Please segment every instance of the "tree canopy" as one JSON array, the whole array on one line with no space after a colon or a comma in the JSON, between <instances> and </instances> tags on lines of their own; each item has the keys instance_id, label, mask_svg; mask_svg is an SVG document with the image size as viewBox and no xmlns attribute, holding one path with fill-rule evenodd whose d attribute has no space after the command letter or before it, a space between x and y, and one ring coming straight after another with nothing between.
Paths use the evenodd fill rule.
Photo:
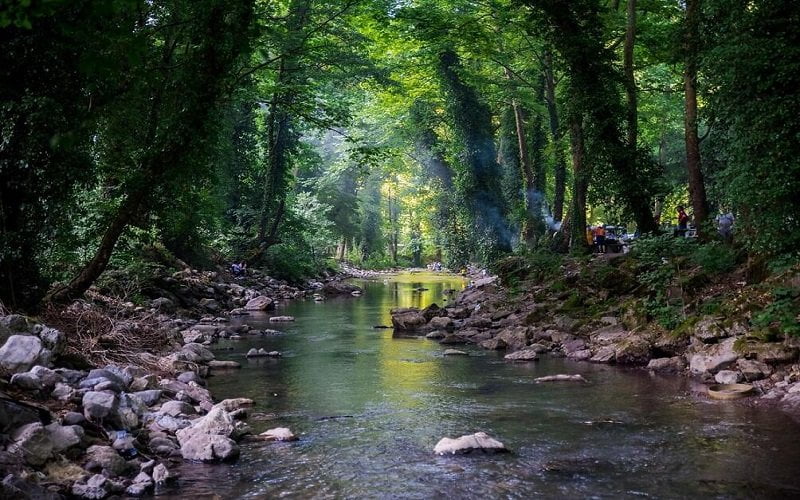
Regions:
<instances>
[{"instance_id":1,"label":"tree canopy","mask_svg":"<svg viewBox=\"0 0 800 500\"><path fill-rule=\"evenodd\" d=\"M78 297L113 269L140 272L155 259L210 265L242 260L288 278L314 275L338 259L369 267L418 266L438 260L456 269L473 262L488 265L505 254L543 249L587 252L586 225L602 223L645 234L671 230L678 204L688 207L701 239L715 239L714 217L722 212L735 215L736 243L754 256L797 258L800 247L800 39L800 4L782 1L740 2L729 0L267 0L56 0L48 2L12 2L0 7L0 235L0 302L24 308Z\"/></svg>"}]
</instances>

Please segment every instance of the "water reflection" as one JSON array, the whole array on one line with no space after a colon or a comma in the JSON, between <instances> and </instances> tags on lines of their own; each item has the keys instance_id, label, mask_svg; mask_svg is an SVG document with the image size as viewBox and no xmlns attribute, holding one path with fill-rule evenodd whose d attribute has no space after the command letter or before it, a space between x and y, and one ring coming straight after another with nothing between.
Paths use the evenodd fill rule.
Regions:
<instances>
[{"instance_id":1,"label":"water reflection","mask_svg":"<svg viewBox=\"0 0 800 500\"><path fill-rule=\"evenodd\" d=\"M796 472L800 463L798 424L777 411L753 409L743 405L697 398L687 381L674 377L650 376L641 372L546 358L531 364L506 364L498 354L467 347L472 357L442 358L442 346L423 338L393 338L391 330L373 329L374 325L390 323L389 308L441 304L443 289L463 286L461 279L407 275L388 282L367 282L364 297L332 299L320 304L305 300L286 304L277 312L296 316L297 323L277 326L284 335L220 343L219 358L240 360L250 347L281 350L284 358L246 362L242 371L210 379L216 397L249 396L257 401L256 412L275 414L275 419L250 421L256 431L285 424L303 437L298 443L245 445L239 463L233 466L185 465L180 497L218 495L224 498L282 496L301 498L367 497L415 498L444 497L622 497L641 496L678 497L767 497L800 495ZM435 457L430 451L439 437L458 435L483 429L506 443L515 453L501 456ZM582 373L590 384L535 384L533 378L554 373ZM245 319L256 328L269 327L265 316Z\"/></svg>"}]
</instances>

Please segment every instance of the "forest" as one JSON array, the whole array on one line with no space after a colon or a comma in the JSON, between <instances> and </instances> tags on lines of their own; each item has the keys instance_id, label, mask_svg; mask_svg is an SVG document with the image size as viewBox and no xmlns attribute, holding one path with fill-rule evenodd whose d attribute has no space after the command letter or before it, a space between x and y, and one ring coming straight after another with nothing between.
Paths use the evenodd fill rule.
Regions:
<instances>
[{"instance_id":1,"label":"forest","mask_svg":"<svg viewBox=\"0 0 800 500\"><path fill-rule=\"evenodd\" d=\"M628 498L799 498L800 494L800 163L800 1L764 0L5 0L0 12L0 498L96 498L157 496L207 498Z\"/></svg>"},{"instance_id":2,"label":"forest","mask_svg":"<svg viewBox=\"0 0 800 500\"><path fill-rule=\"evenodd\" d=\"M341 0L144 2L136 0L20 2L7 3L0 13L2 45L2 122L0 206L0 299L8 307L32 308L44 301L68 301L103 279L138 279L159 262L176 258L200 267L243 261L292 280L312 276L342 259L367 268L406 267L441 261L456 271L469 263L490 265L503 255L543 250L588 252L585 229L590 224L620 225L637 234L672 233L678 204L686 206L701 242L716 239L715 217L721 213L735 214L735 244L753 258L795 260L800 243L800 179L798 161L800 47L796 27L800 10L792 2L716 0L443 1Z\"/></svg>"}]
</instances>

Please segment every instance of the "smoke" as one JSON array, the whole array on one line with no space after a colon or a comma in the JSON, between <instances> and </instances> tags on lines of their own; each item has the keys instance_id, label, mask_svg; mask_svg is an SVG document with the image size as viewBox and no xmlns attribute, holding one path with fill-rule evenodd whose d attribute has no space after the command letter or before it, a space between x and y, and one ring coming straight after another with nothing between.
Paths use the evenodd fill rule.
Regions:
<instances>
[{"instance_id":1,"label":"smoke","mask_svg":"<svg viewBox=\"0 0 800 500\"><path fill-rule=\"evenodd\" d=\"M536 189L527 190L528 210L534 211L534 215L544 222L548 229L555 232L559 232L562 226L562 221L556 221L552 215L546 201L544 194Z\"/></svg>"}]
</instances>

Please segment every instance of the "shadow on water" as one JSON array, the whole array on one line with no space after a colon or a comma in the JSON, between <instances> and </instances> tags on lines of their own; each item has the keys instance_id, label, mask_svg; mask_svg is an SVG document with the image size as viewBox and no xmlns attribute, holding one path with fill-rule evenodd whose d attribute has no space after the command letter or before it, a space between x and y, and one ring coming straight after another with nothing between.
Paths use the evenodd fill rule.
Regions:
<instances>
[{"instance_id":1,"label":"shadow on water","mask_svg":"<svg viewBox=\"0 0 800 500\"><path fill-rule=\"evenodd\" d=\"M249 397L257 402L250 424L255 433L276 426L289 426L302 440L286 444L243 444L241 459L234 465L183 464L179 490L161 492L164 497L227 498L283 496L293 498L379 497L387 498L482 497L670 497L767 498L800 496L800 425L779 412L698 397L687 380L545 357L532 364L507 364L500 354L467 347L470 357L442 357L443 346L421 337L394 337L392 331L373 327L390 324L390 308L441 304L445 289L464 286L458 277L424 274L360 283L366 288L363 296L331 299L318 304L310 300L284 303L276 313L296 316L295 324L269 325L267 315L240 319L257 329L275 328L283 334L221 342L216 348L218 357L243 362L243 369L210 378L210 387L216 398ZM433 456L432 449L438 439L482 430L498 438L514 452L506 455ZM590 384L535 384L533 378L558 373L581 373ZM281 359L245 360L244 353L251 347L282 351Z\"/></svg>"}]
</instances>

